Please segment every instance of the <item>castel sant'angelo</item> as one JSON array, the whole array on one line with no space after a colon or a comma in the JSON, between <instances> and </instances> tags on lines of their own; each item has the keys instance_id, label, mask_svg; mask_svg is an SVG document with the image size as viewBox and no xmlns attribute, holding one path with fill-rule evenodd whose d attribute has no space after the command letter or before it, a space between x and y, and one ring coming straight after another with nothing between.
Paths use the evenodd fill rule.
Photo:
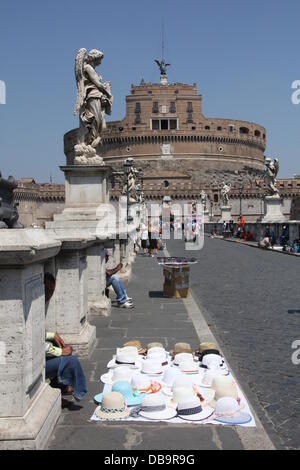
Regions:
<instances>
[{"instance_id":1,"label":"castel sant'angelo","mask_svg":"<svg viewBox=\"0 0 300 470\"><path fill-rule=\"evenodd\" d=\"M126 114L123 120L108 122L97 151L103 158L106 165L111 166L116 177L110 188L111 201L117 201L122 191L124 182L123 173L123 164L127 158L132 157L137 168L143 169L143 190L146 201L161 201L166 195L176 202L187 202L199 200L202 190L207 194L211 222L220 219L220 192L223 182L232 186L229 195L233 219L236 220L242 212L247 221L256 221L263 212L263 198L265 194L264 179L263 180L266 142L266 129L259 124L241 120L212 118L202 115L202 95L198 93L196 84L169 83L167 76L167 65L163 58L158 64L160 71L160 81L156 83L146 83L143 79L139 85L132 85L130 94L126 98ZM64 202L64 185L36 184L33 179L20 180L15 193L15 199L19 204L20 219L27 225L38 223L51 219L53 212L61 212ZM278 180L278 188L283 201L283 213L292 218L300 218L300 177ZM64 151L69 165L74 159L74 146L77 141L78 128L64 134Z\"/></svg>"}]
</instances>

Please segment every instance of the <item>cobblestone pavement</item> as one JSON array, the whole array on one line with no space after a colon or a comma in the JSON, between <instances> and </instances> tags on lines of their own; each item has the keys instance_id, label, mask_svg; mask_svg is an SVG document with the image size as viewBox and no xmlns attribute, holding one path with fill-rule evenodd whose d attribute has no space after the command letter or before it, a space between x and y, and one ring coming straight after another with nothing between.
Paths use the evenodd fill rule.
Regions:
<instances>
[{"instance_id":1,"label":"cobblestone pavement","mask_svg":"<svg viewBox=\"0 0 300 470\"><path fill-rule=\"evenodd\" d=\"M260 250L234 243L227 243L222 240L205 237L205 245L201 251L184 251L184 243L179 241L168 241L167 248L171 255L186 255L195 256L199 263L191 268L190 283L194 297L218 341L224 353L268 433L277 448L300 449L300 365L293 365L291 358L293 353L292 342L300 339L300 293L299 289L300 263L296 257Z\"/></svg>"},{"instance_id":2,"label":"cobblestone pavement","mask_svg":"<svg viewBox=\"0 0 300 470\"><path fill-rule=\"evenodd\" d=\"M110 317L96 317L90 322L96 325L97 331L97 345L90 359L81 360L87 378L89 394L85 397L80 406L74 406L72 410L64 409L48 445L49 449L151 450L155 449L178 450L225 449L242 449L243 445L235 427L229 427L206 425L178 425L163 423L139 422L141 423L124 422L112 423L88 422L96 407L93 401L93 396L103 390L103 384L99 382L101 374L107 371L107 363L111 358L117 346L121 346L126 340L135 339L140 339L143 345L156 340L161 341L168 350L178 341L189 342L193 348L199 347L199 340L195 329L181 300L162 298L162 289L163 279L162 270L152 258L137 256L133 269L133 275L128 287L128 294L134 298L136 306L131 310L113 308Z\"/></svg>"}]
</instances>

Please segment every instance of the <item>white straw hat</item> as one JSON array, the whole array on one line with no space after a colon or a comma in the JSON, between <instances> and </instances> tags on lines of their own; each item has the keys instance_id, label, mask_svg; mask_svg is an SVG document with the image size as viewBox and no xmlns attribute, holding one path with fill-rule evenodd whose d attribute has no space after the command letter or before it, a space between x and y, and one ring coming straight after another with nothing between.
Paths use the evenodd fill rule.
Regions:
<instances>
[{"instance_id":1,"label":"white straw hat","mask_svg":"<svg viewBox=\"0 0 300 470\"><path fill-rule=\"evenodd\" d=\"M142 374L146 374L150 376L159 376L163 374L163 368L161 362L153 359L146 359L142 361L142 367L141 372Z\"/></svg>"},{"instance_id":2,"label":"white straw hat","mask_svg":"<svg viewBox=\"0 0 300 470\"><path fill-rule=\"evenodd\" d=\"M130 381L132 376L134 372L134 370L129 368L128 366L121 366L114 369L112 369L107 373L102 375L100 379L103 383L110 385L111 385L115 382L121 380L126 380Z\"/></svg>"},{"instance_id":3,"label":"white straw hat","mask_svg":"<svg viewBox=\"0 0 300 470\"><path fill-rule=\"evenodd\" d=\"M138 358L139 358L139 352L137 347L135 346L124 346L120 348L117 348L116 352L117 356L119 354L126 353L130 355L135 356Z\"/></svg>"},{"instance_id":4,"label":"white straw hat","mask_svg":"<svg viewBox=\"0 0 300 470\"><path fill-rule=\"evenodd\" d=\"M159 348L153 348L148 351L147 356L147 357L143 359L146 360L152 359L161 362L162 366L167 366L169 365L169 361L167 356L167 352L163 350L156 350Z\"/></svg>"},{"instance_id":5,"label":"white straw hat","mask_svg":"<svg viewBox=\"0 0 300 470\"><path fill-rule=\"evenodd\" d=\"M151 395L146 395L143 399L139 415L150 420L169 420L176 417L176 411L174 408L167 406L166 399L162 395L158 394L153 394Z\"/></svg>"},{"instance_id":6,"label":"white straw hat","mask_svg":"<svg viewBox=\"0 0 300 470\"><path fill-rule=\"evenodd\" d=\"M236 425L249 423L252 419L251 415L247 413L241 411L241 409L236 400L232 397L223 397L216 401L216 404L214 420L226 424L234 424Z\"/></svg>"},{"instance_id":7,"label":"white straw hat","mask_svg":"<svg viewBox=\"0 0 300 470\"><path fill-rule=\"evenodd\" d=\"M214 409L208 406L202 407L200 400L197 396L190 395L185 397L182 401L178 401L177 410L178 417L184 420L189 421L202 421L207 419L213 415Z\"/></svg>"},{"instance_id":8,"label":"white straw hat","mask_svg":"<svg viewBox=\"0 0 300 470\"><path fill-rule=\"evenodd\" d=\"M204 369L204 374L199 383L197 383L198 386L206 388L211 388L213 381L214 377L223 375L222 374L222 371L218 369L216 370L211 369L207 370Z\"/></svg>"},{"instance_id":9,"label":"white straw hat","mask_svg":"<svg viewBox=\"0 0 300 470\"><path fill-rule=\"evenodd\" d=\"M164 374L162 379L163 385L168 387L172 387L173 384L175 379L182 375L182 374L179 368L171 367L169 367L165 369Z\"/></svg>"},{"instance_id":10,"label":"white straw hat","mask_svg":"<svg viewBox=\"0 0 300 470\"><path fill-rule=\"evenodd\" d=\"M238 390L236 385L234 381L231 376L226 376L218 375L220 376L215 376L212 382L212 387L215 391L215 401L216 401L223 397L231 397L235 399L236 401L239 399L238 394Z\"/></svg>"},{"instance_id":11,"label":"white straw hat","mask_svg":"<svg viewBox=\"0 0 300 470\"><path fill-rule=\"evenodd\" d=\"M183 400L188 396L196 396L195 389L194 391L193 387L191 383L189 387L179 387L175 388L172 392L172 397L169 398L169 405L176 408L179 402Z\"/></svg>"},{"instance_id":12,"label":"white straw hat","mask_svg":"<svg viewBox=\"0 0 300 470\"><path fill-rule=\"evenodd\" d=\"M104 394L103 394L101 406L95 412L96 416L102 420L119 420L128 417L130 413L124 401L123 397L120 393L116 392L109 392Z\"/></svg>"},{"instance_id":13,"label":"white straw hat","mask_svg":"<svg viewBox=\"0 0 300 470\"><path fill-rule=\"evenodd\" d=\"M211 368L213 365L215 368L226 369L227 369L225 362L222 356L215 354L206 354L202 359L202 365L207 366L205 367Z\"/></svg>"},{"instance_id":14,"label":"white straw hat","mask_svg":"<svg viewBox=\"0 0 300 470\"><path fill-rule=\"evenodd\" d=\"M136 356L131 354L125 353L118 353L107 365L108 368L115 368L124 365L128 366L130 368L135 369L139 369L141 366L141 360L138 360Z\"/></svg>"},{"instance_id":15,"label":"white straw hat","mask_svg":"<svg viewBox=\"0 0 300 470\"><path fill-rule=\"evenodd\" d=\"M173 363L174 366L179 366L180 363L184 361L184 362L189 361L194 361L194 358L192 354L190 353L179 353L175 355Z\"/></svg>"}]
</instances>

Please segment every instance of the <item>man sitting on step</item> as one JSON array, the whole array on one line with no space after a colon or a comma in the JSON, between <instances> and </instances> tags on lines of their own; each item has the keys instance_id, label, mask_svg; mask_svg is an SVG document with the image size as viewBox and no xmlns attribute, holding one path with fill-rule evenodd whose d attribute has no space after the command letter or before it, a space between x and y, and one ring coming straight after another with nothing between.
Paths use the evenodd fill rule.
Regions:
<instances>
[{"instance_id":1,"label":"man sitting on step","mask_svg":"<svg viewBox=\"0 0 300 470\"><path fill-rule=\"evenodd\" d=\"M132 308L134 307L132 298L127 296L127 294L124 285L116 274L118 272L122 269L123 265L121 262L115 268L111 269L106 268L106 288L112 286L116 294L117 298L118 306L121 308ZM106 251L105 259L107 264L109 257L108 251Z\"/></svg>"}]
</instances>

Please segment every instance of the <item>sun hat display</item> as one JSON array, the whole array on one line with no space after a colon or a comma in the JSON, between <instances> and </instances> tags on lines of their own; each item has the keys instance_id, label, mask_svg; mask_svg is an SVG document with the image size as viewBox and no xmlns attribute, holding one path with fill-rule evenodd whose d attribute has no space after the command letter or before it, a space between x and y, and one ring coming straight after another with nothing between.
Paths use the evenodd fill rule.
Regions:
<instances>
[{"instance_id":1,"label":"sun hat display","mask_svg":"<svg viewBox=\"0 0 300 470\"><path fill-rule=\"evenodd\" d=\"M130 415L130 413L124 401L123 397L120 393L116 392L110 392L103 394L103 397L100 409L96 409L95 415L102 420L118 420L126 418Z\"/></svg>"},{"instance_id":2,"label":"sun hat display","mask_svg":"<svg viewBox=\"0 0 300 470\"><path fill-rule=\"evenodd\" d=\"M236 425L249 423L252 419L250 414L242 411L239 405L236 400L232 397L223 397L218 399L216 403L215 413L214 420L226 424L234 424Z\"/></svg>"},{"instance_id":3,"label":"sun hat display","mask_svg":"<svg viewBox=\"0 0 300 470\"><path fill-rule=\"evenodd\" d=\"M151 395L146 395L143 399L140 410L138 408L138 416L146 418L150 420L169 420L175 417L177 413L175 409L167 405L166 398L159 394L153 394Z\"/></svg>"},{"instance_id":4,"label":"sun hat display","mask_svg":"<svg viewBox=\"0 0 300 470\"><path fill-rule=\"evenodd\" d=\"M194 361L194 358L192 354L190 353L180 353L176 354L173 361L173 365L175 366L179 366L180 362L193 361Z\"/></svg>"},{"instance_id":5,"label":"sun hat display","mask_svg":"<svg viewBox=\"0 0 300 470\"><path fill-rule=\"evenodd\" d=\"M213 408L209 406L202 406L200 400L197 396L193 395L189 395L184 398L178 402L177 409L177 413L178 417L184 420L191 421L202 421L212 416L214 412Z\"/></svg>"},{"instance_id":6,"label":"sun hat display","mask_svg":"<svg viewBox=\"0 0 300 470\"><path fill-rule=\"evenodd\" d=\"M146 350L146 349L143 348L140 341L138 340L132 340L134 341L129 341L123 344L123 347L132 346L134 346L138 349L138 353L141 354L145 354Z\"/></svg>"},{"instance_id":7,"label":"sun hat display","mask_svg":"<svg viewBox=\"0 0 300 470\"><path fill-rule=\"evenodd\" d=\"M111 391L120 393L122 395L127 406L135 406L141 404L144 395L139 393L138 391L133 391L131 384L127 381L122 380L124 381L118 381L113 384L112 389ZM101 402L103 398L103 393L100 393L94 397L94 399L97 403L101 403Z\"/></svg>"},{"instance_id":8,"label":"sun hat display","mask_svg":"<svg viewBox=\"0 0 300 470\"><path fill-rule=\"evenodd\" d=\"M121 366L114 369L112 369L107 373L103 374L100 379L104 384L112 385L115 382L119 380L125 380L130 381L132 376L134 372L134 370L129 368L128 366Z\"/></svg>"},{"instance_id":9,"label":"sun hat display","mask_svg":"<svg viewBox=\"0 0 300 470\"><path fill-rule=\"evenodd\" d=\"M180 353L192 353L191 345L188 343L179 342L174 345L173 350L170 351L170 354L173 356Z\"/></svg>"},{"instance_id":10,"label":"sun hat display","mask_svg":"<svg viewBox=\"0 0 300 470\"><path fill-rule=\"evenodd\" d=\"M113 368L118 367L124 365L126 365L131 368L136 369L137 369L141 367L141 361L134 355L127 353L122 352L124 353L118 353L107 365L108 368Z\"/></svg>"},{"instance_id":11,"label":"sun hat display","mask_svg":"<svg viewBox=\"0 0 300 470\"><path fill-rule=\"evenodd\" d=\"M146 374L152 376L158 376L163 374L163 368L161 362L153 359L145 359L142 363L142 367L141 372L142 374Z\"/></svg>"}]
</instances>

